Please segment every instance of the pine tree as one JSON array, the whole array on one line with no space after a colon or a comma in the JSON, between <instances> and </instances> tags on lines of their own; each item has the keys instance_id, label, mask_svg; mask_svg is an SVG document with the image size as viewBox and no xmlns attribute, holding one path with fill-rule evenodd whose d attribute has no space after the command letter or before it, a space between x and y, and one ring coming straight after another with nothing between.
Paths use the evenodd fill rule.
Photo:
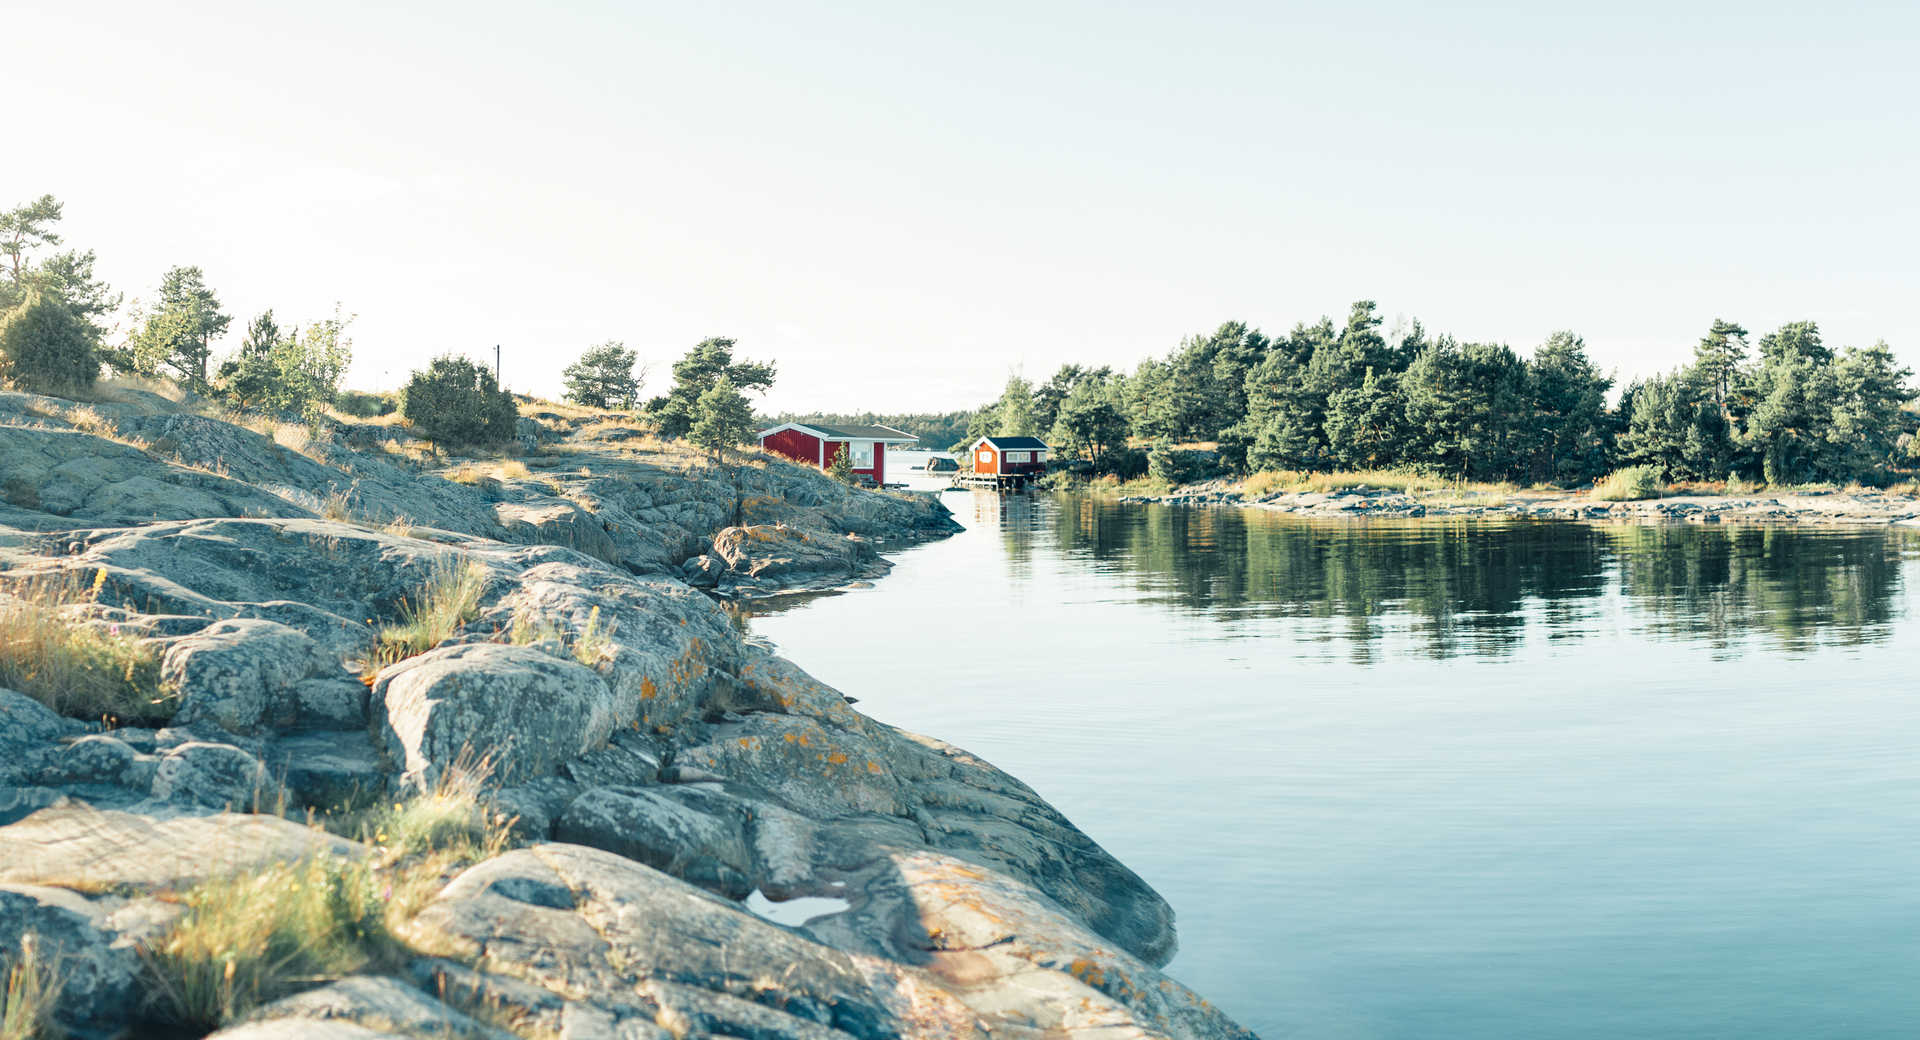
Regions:
<instances>
[{"instance_id":1,"label":"pine tree","mask_svg":"<svg viewBox=\"0 0 1920 1040\"><path fill-rule=\"evenodd\" d=\"M698 446L711 451L715 465L724 461L726 451L744 443L755 431L752 408L744 395L738 391L729 377L721 375L696 403L695 418L688 432L688 439Z\"/></svg>"},{"instance_id":2,"label":"pine tree","mask_svg":"<svg viewBox=\"0 0 1920 1040\"><path fill-rule=\"evenodd\" d=\"M626 349L620 341L608 341L586 351L562 372L566 387L566 400L588 407L608 409L631 409L636 402L644 372L638 369L638 352Z\"/></svg>"}]
</instances>

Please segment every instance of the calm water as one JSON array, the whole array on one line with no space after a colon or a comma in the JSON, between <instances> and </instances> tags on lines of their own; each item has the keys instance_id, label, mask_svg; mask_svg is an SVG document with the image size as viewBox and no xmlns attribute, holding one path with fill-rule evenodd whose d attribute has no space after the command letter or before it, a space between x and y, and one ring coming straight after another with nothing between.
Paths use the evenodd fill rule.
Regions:
<instances>
[{"instance_id":1,"label":"calm water","mask_svg":"<svg viewBox=\"0 0 1920 1040\"><path fill-rule=\"evenodd\" d=\"M1182 951L1169 970L1267 1037L1920 1037L1920 754L1920 532L1305 522L1252 512L1124 506L1079 497L947 495L967 533L898 554L896 570L872 589L775 604L753 626L820 678L861 699L863 712L962 745L1026 780L1165 895L1178 911ZM1037 636L1011 642L995 663L944 662L939 646L980 625Z\"/></svg>"}]
</instances>

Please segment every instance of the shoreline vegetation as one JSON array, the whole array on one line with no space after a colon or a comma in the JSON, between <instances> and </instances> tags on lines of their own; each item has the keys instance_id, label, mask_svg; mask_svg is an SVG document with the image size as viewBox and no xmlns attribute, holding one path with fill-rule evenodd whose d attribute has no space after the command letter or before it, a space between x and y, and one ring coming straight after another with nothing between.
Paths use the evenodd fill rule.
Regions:
<instances>
[{"instance_id":1,"label":"shoreline vegetation","mask_svg":"<svg viewBox=\"0 0 1920 1040\"><path fill-rule=\"evenodd\" d=\"M1172 910L1158 893L1019 781L959 749L870 720L745 631L726 600L870 580L891 566L879 551L959 530L935 496L865 490L741 443L752 419L738 387L760 377L710 340L679 365L668 405L627 410L509 396L481 365L439 358L399 395L351 394L321 385L300 411L242 406L219 377L193 388L162 374L87 374L59 391L14 368L0 397L0 619L0 765L0 1004L11 1035L418 1035L488 1037L740 1035L780 1040L920 1034L1093 1036L1116 1028L1194 1040L1240 1040L1252 1034L1160 970L1177 950ZM483 751L484 777L463 770Z\"/></svg>"},{"instance_id":2,"label":"shoreline vegetation","mask_svg":"<svg viewBox=\"0 0 1920 1040\"><path fill-rule=\"evenodd\" d=\"M1376 518L1471 517L1489 518L1717 522L1756 522L1920 525L1920 485L1910 481L1881 489L1854 485L1813 484L1778 487L1739 481L1665 483L1644 469L1619 471L1589 487L1569 489L1542 484L1527 487L1505 482L1452 481L1423 473L1400 470L1312 473L1264 470L1241 479L1219 478L1174 486L1149 476L1123 481L1111 476L1091 478L1069 473L1055 474L1042 483L1042 490L1078 492L1143 504L1252 507L1312 517Z\"/></svg>"}]
</instances>

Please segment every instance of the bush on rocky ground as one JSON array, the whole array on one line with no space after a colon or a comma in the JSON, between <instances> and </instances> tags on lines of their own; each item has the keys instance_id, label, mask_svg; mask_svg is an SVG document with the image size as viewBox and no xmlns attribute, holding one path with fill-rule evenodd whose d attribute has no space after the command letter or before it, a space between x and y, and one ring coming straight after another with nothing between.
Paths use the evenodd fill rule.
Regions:
<instances>
[{"instance_id":1,"label":"bush on rocky ground","mask_svg":"<svg viewBox=\"0 0 1920 1040\"><path fill-rule=\"evenodd\" d=\"M519 411L511 395L499 389L494 372L456 354L435 358L426 370L414 372L401 397L400 411L405 421L437 446L460 445L487 446L507 443L515 436Z\"/></svg>"},{"instance_id":2,"label":"bush on rocky ground","mask_svg":"<svg viewBox=\"0 0 1920 1040\"><path fill-rule=\"evenodd\" d=\"M17 387L36 393L70 394L93 386L99 370L94 331L56 298L35 292L16 308L0 319L0 374Z\"/></svg>"}]
</instances>

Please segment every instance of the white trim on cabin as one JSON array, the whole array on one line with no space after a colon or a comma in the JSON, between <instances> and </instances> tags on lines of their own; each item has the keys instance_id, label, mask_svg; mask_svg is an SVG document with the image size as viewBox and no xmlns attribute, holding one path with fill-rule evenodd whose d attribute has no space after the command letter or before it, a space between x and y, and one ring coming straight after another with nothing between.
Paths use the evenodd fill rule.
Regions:
<instances>
[{"instance_id":1,"label":"white trim on cabin","mask_svg":"<svg viewBox=\"0 0 1920 1040\"><path fill-rule=\"evenodd\" d=\"M828 440L847 441L846 435L831 434L800 422L790 422L760 432L757 436L761 441L774 434L788 430L794 430L824 441ZM918 443L919 437L887 426L877 424L876 428L891 430L901 436L893 437L865 438L878 443Z\"/></svg>"}]
</instances>

